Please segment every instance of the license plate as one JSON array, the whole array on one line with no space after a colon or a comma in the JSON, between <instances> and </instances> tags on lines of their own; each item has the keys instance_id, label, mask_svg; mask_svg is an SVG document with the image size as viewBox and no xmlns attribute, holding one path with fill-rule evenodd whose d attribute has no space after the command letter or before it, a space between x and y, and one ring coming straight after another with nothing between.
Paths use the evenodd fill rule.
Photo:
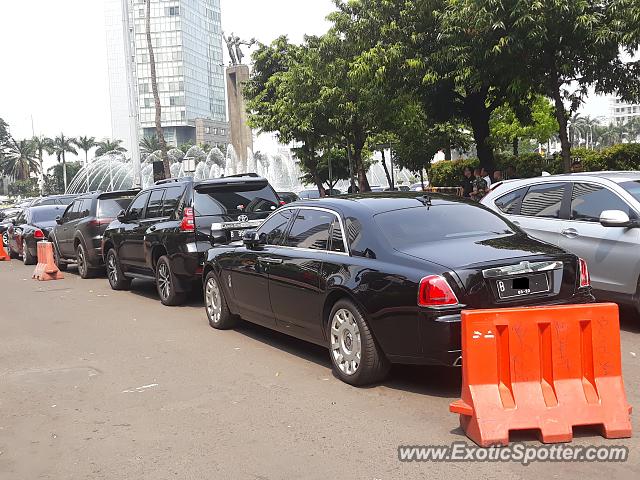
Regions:
<instances>
[{"instance_id":1,"label":"license plate","mask_svg":"<svg viewBox=\"0 0 640 480\"><path fill-rule=\"evenodd\" d=\"M241 240L243 237L244 231L242 230L232 230L230 231L231 239L232 241L239 240Z\"/></svg>"},{"instance_id":2,"label":"license plate","mask_svg":"<svg viewBox=\"0 0 640 480\"><path fill-rule=\"evenodd\" d=\"M521 277L519 277L497 280L496 283L498 294L500 299L506 299L548 292L550 288L548 278L546 274L538 274Z\"/></svg>"}]
</instances>

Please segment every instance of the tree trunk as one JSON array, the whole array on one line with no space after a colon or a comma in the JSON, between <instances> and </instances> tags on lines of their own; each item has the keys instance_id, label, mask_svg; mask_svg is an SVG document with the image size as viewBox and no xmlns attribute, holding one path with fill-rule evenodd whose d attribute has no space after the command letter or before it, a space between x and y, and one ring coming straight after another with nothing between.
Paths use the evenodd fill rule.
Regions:
<instances>
[{"instance_id":1,"label":"tree trunk","mask_svg":"<svg viewBox=\"0 0 640 480\"><path fill-rule=\"evenodd\" d=\"M90 184L89 171L88 166L89 168L88 159L88 150L85 150L85 168L86 176L87 188L87 192L91 191L90 190Z\"/></svg>"},{"instance_id":2,"label":"tree trunk","mask_svg":"<svg viewBox=\"0 0 640 480\"><path fill-rule=\"evenodd\" d=\"M66 193L67 189L67 177L66 162L65 153L63 149L62 154L63 176L64 190L63 194L64 193Z\"/></svg>"},{"instance_id":3,"label":"tree trunk","mask_svg":"<svg viewBox=\"0 0 640 480\"><path fill-rule=\"evenodd\" d=\"M43 151L41 148L39 151L39 165L40 169L39 182L40 192L41 196L44 196L44 174L43 155Z\"/></svg>"},{"instance_id":4,"label":"tree trunk","mask_svg":"<svg viewBox=\"0 0 640 480\"><path fill-rule=\"evenodd\" d=\"M155 121L156 135L159 141L162 156L164 171L165 180L171 177L170 167L167 152L167 147L162 128L161 107L160 99L158 90L156 68L151 33L151 0L146 0L146 34L150 65L152 90L154 98L155 108Z\"/></svg>"},{"instance_id":5,"label":"tree trunk","mask_svg":"<svg viewBox=\"0 0 640 480\"><path fill-rule=\"evenodd\" d=\"M359 188L361 193L371 191L370 185L366 176L366 171L363 164L362 157L362 151L363 145L354 145L354 161L356 168L358 178Z\"/></svg>"},{"instance_id":6,"label":"tree trunk","mask_svg":"<svg viewBox=\"0 0 640 480\"><path fill-rule=\"evenodd\" d=\"M382 156L382 163L386 178L387 178L388 182L390 188L394 188L393 182L386 164L386 158L384 149L381 150Z\"/></svg>"},{"instance_id":7,"label":"tree trunk","mask_svg":"<svg viewBox=\"0 0 640 480\"><path fill-rule=\"evenodd\" d=\"M356 193L356 187L354 179L354 170L353 157L351 153L350 146L347 142L347 144L346 148L348 157L349 167L350 185L351 193L354 194Z\"/></svg>"},{"instance_id":8,"label":"tree trunk","mask_svg":"<svg viewBox=\"0 0 640 480\"><path fill-rule=\"evenodd\" d=\"M565 173L569 173L571 170L571 144L569 140L567 128L568 120L567 114L561 94L560 89L557 88L553 96L555 107L555 115L559 125L559 134L561 145L561 155L563 162L563 166Z\"/></svg>"},{"instance_id":9,"label":"tree trunk","mask_svg":"<svg viewBox=\"0 0 640 480\"><path fill-rule=\"evenodd\" d=\"M452 149L450 144L447 144L446 148L445 146L445 160L452 160Z\"/></svg>"},{"instance_id":10,"label":"tree trunk","mask_svg":"<svg viewBox=\"0 0 640 480\"><path fill-rule=\"evenodd\" d=\"M495 167L495 163L493 149L489 142L490 132L489 120L492 113L486 104L487 100L487 94L483 91L470 94L465 101L464 107L471 123L475 143L480 164L488 170L493 171Z\"/></svg>"},{"instance_id":11,"label":"tree trunk","mask_svg":"<svg viewBox=\"0 0 640 480\"><path fill-rule=\"evenodd\" d=\"M314 174L314 180L318 189L318 190L320 197L325 197L326 195L326 191L323 185L320 175L316 172Z\"/></svg>"},{"instance_id":12,"label":"tree trunk","mask_svg":"<svg viewBox=\"0 0 640 480\"><path fill-rule=\"evenodd\" d=\"M516 137L512 140L512 143L513 155L517 157L519 154L519 139L520 138Z\"/></svg>"},{"instance_id":13,"label":"tree trunk","mask_svg":"<svg viewBox=\"0 0 640 480\"><path fill-rule=\"evenodd\" d=\"M421 186L423 191L425 190L424 178L424 174L422 168L419 173L420 175Z\"/></svg>"}]
</instances>

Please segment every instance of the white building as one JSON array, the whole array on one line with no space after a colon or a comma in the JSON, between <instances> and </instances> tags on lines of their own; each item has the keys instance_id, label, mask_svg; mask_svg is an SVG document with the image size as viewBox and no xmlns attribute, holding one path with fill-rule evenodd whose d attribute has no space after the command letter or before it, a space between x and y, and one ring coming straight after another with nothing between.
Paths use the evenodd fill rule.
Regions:
<instances>
[{"instance_id":1,"label":"white building","mask_svg":"<svg viewBox=\"0 0 640 480\"><path fill-rule=\"evenodd\" d=\"M157 80L162 110L162 126L167 143L174 146L206 137L210 143L227 143L228 133L227 129L220 4L220 0L164 0L151 3L151 30L156 66ZM151 85L150 63L146 34L146 0L105 0L112 125L113 138L123 139L127 149L134 143L129 127L129 120L132 109L140 128L140 135L150 136L155 134L155 107ZM127 49L131 54L127 62ZM127 92L130 84L133 92ZM198 127L204 132L195 132Z\"/></svg>"},{"instance_id":2,"label":"white building","mask_svg":"<svg viewBox=\"0 0 640 480\"><path fill-rule=\"evenodd\" d=\"M631 104L620 101L620 99L616 97L612 97L610 103L610 122L617 125L624 124L628 122L631 118L640 117L640 104Z\"/></svg>"}]
</instances>

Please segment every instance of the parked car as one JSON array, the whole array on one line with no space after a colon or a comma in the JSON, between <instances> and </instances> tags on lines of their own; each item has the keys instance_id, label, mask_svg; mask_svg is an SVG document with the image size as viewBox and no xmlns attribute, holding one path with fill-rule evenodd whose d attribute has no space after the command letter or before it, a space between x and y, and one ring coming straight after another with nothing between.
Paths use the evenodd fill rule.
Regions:
<instances>
[{"instance_id":1,"label":"parked car","mask_svg":"<svg viewBox=\"0 0 640 480\"><path fill-rule=\"evenodd\" d=\"M62 205L66 206L72 203L74 199L79 195L76 194L71 194L67 195L52 195L44 197L40 197L33 200L29 205L30 207L49 205Z\"/></svg>"},{"instance_id":2,"label":"parked car","mask_svg":"<svg viewBox=\"0 0 640 480\"><path fill-rule=\"evenodd\" d=\"M64 212L65 207L61 205L30 207L26 208L14 219L12 224L7 228L7 236L9 253L13 259L21 256L25 265L31 265L36 263L37 259L37 242L43 240L47 239L56 222L56 217Z\"/></svg>"},{"instance_id":3,"label":"parked car","mask_svg":"<svg viewBox=\"0 0 640 480\"><path fill-rule=\"evenodd\" d=\"M396 185L395 188L388 187L384 188L384 191L387 192L394 191L407 192L411 191L410 187L407 185Z\"/></svg>"},{"instance_id":4,"label":"parked car","mask_svg":"<svg viewBox=\"0 0 640 480\"><path fill-rule=\"evenodd\" d=\"M420 192L424 190L423 189L422 183L415 183L410 186L410 191L416 191ZM424 183L425 188L429 186L429 183L426 179Z\"/></svg>"},{"instance_id":5,"label":"parked car","mask_svg":"<svg viewBox=\"0 0 640 480\"><path fill-rule=\"evenodd\" d=\"M299 199L317 199L321 198L318 189L310 189L308 190L304 190L298 193ZM332 189L327 191L327 196L336 196L341 195L341 191L337 189Z\"/></svg>"},{"instance_id":6,"label":"parked car","mask_svg":"<svg viewBox=\"0 0 640 480\"><path fill-rule=\"evenodd\" d=\"M3 211L3 215L0 221L0 235L2 235L3 240L5 247L8 245L8 234L7 230L9 226L13 225L13 219L14 221L23 209L17 208L8 208Z\"/></svg>"},{"instance_id":7,"label":"parked car","mask_svg":"<svg viewBox=\"0 0 640 480\"><path fill-rule=\"evenodd\" d=\"M640 172L595 172L541 177L506 182L483 198L482 203L517 224L531 235L576 254L585 259L589 264L592 284L596 298L633 306L640 310L640 264L637 260L640 243Z\"/></svg>"},{"instance_id":8,"label":"parked car","mask_svg":"<svg viewBox=\"0 0 640 480\"><path fill-rule=\"evenodd\" d=\"M462 309L492 308L593 302L586 263L556 247L529 237L516 226L480 204L445 196L420 196L413 194L376 194L300 202L282 208L273 214L256 230L245 234L243 245L234 244L210 249L203 274L206 311L211 327L225 330L235 326L240 318L329 348L331 361L337 376L348 384L361 385L377 381L385 376L391 363L459 365L461 360L460 315Z\"/></svg>"},{"instance_id":9,"label":"parked car","mask_svg":"<svg viewBox=\"0 0 640 480\"><path fill-rule=\"evenodd\" d=\"M49 235L49 239L53 244L54 257L60 270L66 270L69 262L77 263L78 272L82 278L90 278L104 265L102 254L102 240L103 234L107 227L116 217L121 210L126 209L140 189L102 193L100 192L86 194L76 197L60 217L56 218L57 225Z\"/></svg>"},{"instance_id":10,"label":"parked car","mask_svg":"<svg viewBox=\"0 0 640 480\"><path fill-rule=\"evenodd\" d=\"M241 240L244 230L258 227L266 217L280 206L280 200L266 179L250 174L196 182L191 179L177 179L162 181L138 194L126 210L122 211L104 233L102 251L111 287L116 290L129 289L132 278L150 278L155 280L161 301L166 305L178 305L184 302L186 295L200 278L208 250L212 245L221 245Z\"/></svg>"},{"instance_id":11,"label":"parked car","mask_svg":"<svg viewBox=\"0 0 640 480\"><path fill-rule=\"evenodd\" d=\"M277 192L277 194L280 199L284 204L288 204L293 202L299 200L299 199L298 195L292 192Z\"/></svg>"}]
</instances>

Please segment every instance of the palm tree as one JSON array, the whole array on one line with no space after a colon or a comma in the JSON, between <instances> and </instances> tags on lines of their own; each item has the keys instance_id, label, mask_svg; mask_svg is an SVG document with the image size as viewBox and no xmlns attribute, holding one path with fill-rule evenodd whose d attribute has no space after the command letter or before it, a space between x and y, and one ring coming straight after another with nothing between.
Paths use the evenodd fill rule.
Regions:
<instances>
[{"instance_id":1,"label":"palm tree","mask_svg":"<svg viewBox=\"0 0 640 480\"><path fill-rule=\"evenodd\" d=\"M73 140L72 138L65 137L65 135L61 133L60 136L56 137L54 141L54 151L57 157L58 163L62 158L63 169L64 189L66 193L68 184L67 180L66 159L66 152L77 155L77 151L74 147Z\"/></svg>"},{"instance_id":2,"label":"palm tree","mask_svg":"<svg viewBox=\"0 0 640 480\"><path fill-rule=\"evenodd\" d=\"M142 154L148 155L157 151L161 149L160 143L157 136L155 135L150 137L146 137L142 138L139 144Z\"/></svg>"},{"instance_id":3,"label":"palm tree","mask_svg":"<svg viewBox=\"0 0 640 480\"><path fill-rule=\"evenodd\" d=\"M8 143L8 148L3 157L0 167L3 173L13 177L17 180L26 180L30 178L31 173L38 173L39 169L35 146L31 140L25 140L17 141L11 138Z\"/></svg>"},{"instance_id":4,"label":"palm tree","mask_svg":"<svg viewBox=\"0 0 640 480\"><path fill-rule=\"evenodd\" d=\"M118 140L116 139L112 140L108 139L104 139L104 140L97 142L96 145L98 147L95 153L96 156L100 156L112 151L119 152L123 153L127 151L121 144L123 140Z\"/></svg>"},{"instance_id":5,"label":"palm tree","mask_svg":"<svg viewBox=\"0 0 640 480\"><path fill-rule=\"evenodd\" d=\"M53 140L47 137L43 136L34 136L31 140L38 155L39 163L40 176L39 181L39 185L42 196L44 193L44 174L43 155L46 151L47 154L54 154L54 144Z\"/></svg>"},{"instance_id":6,"label":"palm tree","mask_svg":"<svg viewBox=\"0 0 640 480\"><path fill-rule=\"evenodd\" d=\"M89 166L88 155L89 151L97 145L95 137L82 136L73 140L74 144L78 147L85 152L85 171L87 186L87 191L91 190L90 189L89 170Z\"/></svg>"},{"instance_id":7,"label":"palm tree","mask_svg":"<svg viewBox=\"0 0 640 480\"><path fill-rule=\"evenodd\" d=\"M171 177L170 167L167 152L167 147L162 128L161 119L161 104L158 89L154 50L153 49L151 30L151 0L146 0L146 36L150 65L151 83L155 106L155 121L156 133L160 146L164 168L164 174L166 179Z\"/></svg>"}]
</instances>

